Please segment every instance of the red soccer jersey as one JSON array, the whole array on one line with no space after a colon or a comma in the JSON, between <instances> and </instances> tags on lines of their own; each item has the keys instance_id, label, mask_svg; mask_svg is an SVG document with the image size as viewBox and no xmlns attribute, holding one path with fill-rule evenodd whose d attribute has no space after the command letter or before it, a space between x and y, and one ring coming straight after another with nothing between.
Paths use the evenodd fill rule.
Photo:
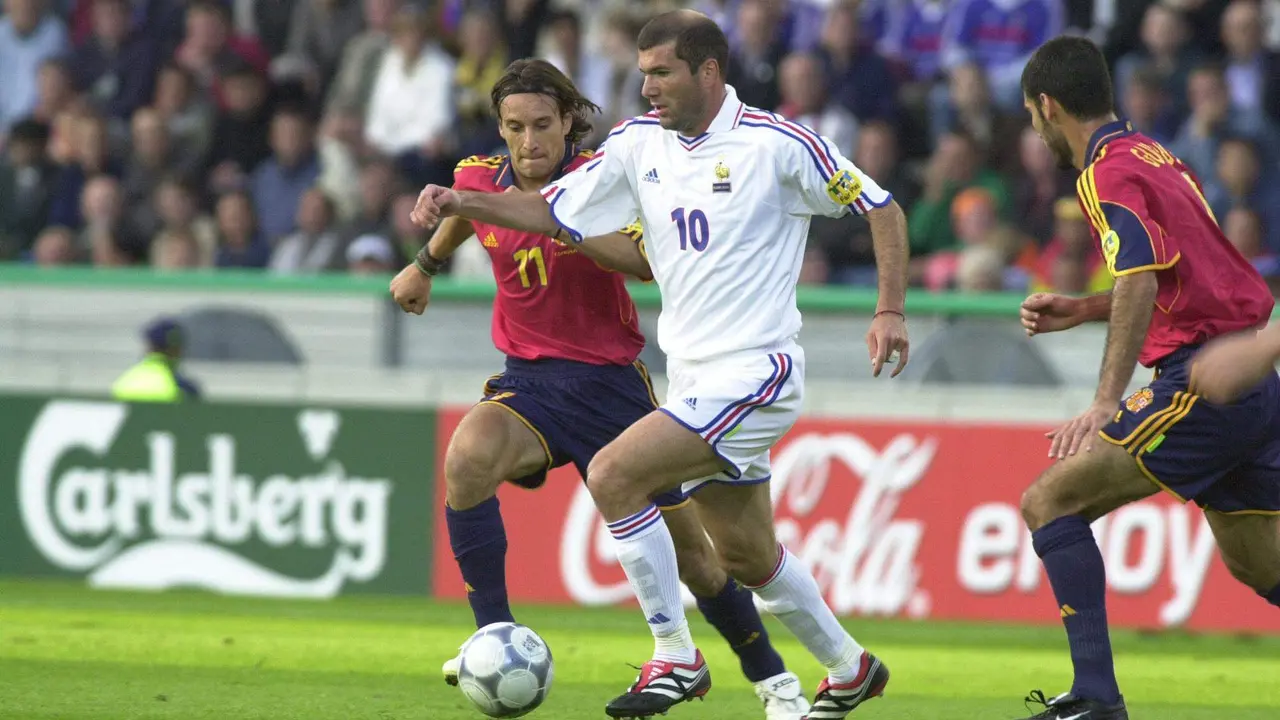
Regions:
<instances>
[{"instance_id":1,"label":"red soccer jersey","mask_svg":"<svg viewBox=\"0 0 1280 720\"><path fill-rule=\"evenodd\" d=\"M598 365L628 365L635 361L646 342L638 326L637 312L621 273L606 270L571 246L545 236L472 221L476 236L489 253L497 286L492 328L494 345L506 355L524 360L563 359ZM508 156L476 156L463 160L455 170L454 189L498 193L507 191L513 184L513 173ZM591 158L592 152L567 153L559 173L571 171ZM638 242L642 239L639 223L624 230Z\"/></svg>"},{"instance_id":2,"label":"red soccer jersey","mask_svg":"<svg viewBox=\"0 0 1280 720\"><path fill-rule=\"evenodd\" d=\"M1155 310L1139 359L1148 368L1179 347L1201 343L1219 335L1265 325L1271 314L1275 302L1262 277L1223 235L1192 172L1157 142L1133 130L1127 122L1119 121L1100 127L1089 143L1086 166L1077 183L1079 199L1110 272L1117 277L1142 271L1155 271L1159 287Z\"/></svg>"}]
</instances>

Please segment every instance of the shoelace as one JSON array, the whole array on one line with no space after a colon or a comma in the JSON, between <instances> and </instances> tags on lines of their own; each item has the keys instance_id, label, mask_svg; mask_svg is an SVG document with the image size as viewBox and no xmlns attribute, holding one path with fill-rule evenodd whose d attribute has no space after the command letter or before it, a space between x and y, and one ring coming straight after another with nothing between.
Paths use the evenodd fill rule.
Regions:
<instances>
[{"instance_id":1,"label":"shoelace","mask_svg":"<svg viewBox=\"0 0 1280 720\"><path fill-rule=\"evenodd\" d=\"M1024 698L1024 705L1030 711L1035 712L1030 704L1034 703L1046 708L1038 714L1033 716L1033 718L1043 718L1048 719L1053 717L1056 713L1057 707L1053 704L1051 699L1047 698L1041 690L1037 689L1030 692L1028 696Z\"/></svg>"}]
</instances>

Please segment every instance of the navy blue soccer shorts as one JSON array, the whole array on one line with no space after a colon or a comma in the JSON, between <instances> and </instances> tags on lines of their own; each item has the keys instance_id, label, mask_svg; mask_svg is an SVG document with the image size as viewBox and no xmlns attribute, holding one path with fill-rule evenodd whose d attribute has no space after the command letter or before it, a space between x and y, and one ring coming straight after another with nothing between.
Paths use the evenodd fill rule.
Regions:
<instances>
[{"instance_id":1,"label":"navy blue soccer shorts","mask_svg":"<svg viewBox=\"0 0 1280 720\"><path fill-rule=\"evenodd\" d=\"M598 452L631 425L655 410L659 405L646 367L639 361L627 366L601 366L565 360L547 360L529 361L508 357L505 372L490 379L486 384L481 402L499 405L517 417L538 437L547 455L547 466L535 474L512 480L515 484L528 488L536 488L545 483L548 470L572 463L584 479L590 462ZM684 506L689 501L678 488L653 498L659 508L669 510Z\"/></svg>"},{"instance_id":2,"label":"navy blue soccer shorts","mask_svg":"<svg viewBox=\"0 0 1280 720\"><path fill-rule=\"evenodd\" d=\"M1193 501L1204 508L1226 513L1280 514L1280 377L1273 373L1234 404L1222 405L1213 404L1194 394L1189 375L1195 347L1182 347L1158 363L1154 382L1123 400L1114 421L1101 430L1102 439L1123 448L1134 457L1145 476L1180 502Z\"/></svg>"}]
</instances>

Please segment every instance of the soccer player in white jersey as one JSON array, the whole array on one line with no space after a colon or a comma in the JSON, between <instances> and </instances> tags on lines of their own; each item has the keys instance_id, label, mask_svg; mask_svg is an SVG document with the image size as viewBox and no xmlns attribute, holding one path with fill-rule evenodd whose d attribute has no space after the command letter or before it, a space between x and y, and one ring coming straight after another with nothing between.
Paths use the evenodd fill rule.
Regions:
<instances>
[{"instance_id":1,"label":"soccer player in white jersey","mask_svg":"<svg viewBox=\"0 0 1280 720\"><path fill-rule=\"evenodd\" d=\"M900 354L894 376L906 365L908 346L904 312L907 249L905 216L889 194L847 160L826 138L776 115L744 106L723 79L728 51L724 33L704 15L684 10L657 16L639 34L639 64L646 77L643 91L655 110L617 125L593 160L536 193L477 194L428 185L420 195L413 220L425 226L452 215L580 242L642 218L652 270L663 297L657 340L667 356L670 381L667 403L629 428L595 457L588 470L588 486L612 533L619 558L655 638L655 653L627 692L606 705L606 714L618 718L649 717L708 692L711 676L686 624L672 539L650 497L675 486L689 493L727 571L750 589L828 670L808 715L811 720L844 718L865 700L881 695L890 676L887 667L861 647L838 623L807 568L775 540L769 487L771 447L792 427L801 409L805 360L796 340L802 322L794 297L811 216L839 216L851 210L867 216L872 230L879 270L879 303L866 338L874 376L893 354Z\"/></svg>"}]
</instances>

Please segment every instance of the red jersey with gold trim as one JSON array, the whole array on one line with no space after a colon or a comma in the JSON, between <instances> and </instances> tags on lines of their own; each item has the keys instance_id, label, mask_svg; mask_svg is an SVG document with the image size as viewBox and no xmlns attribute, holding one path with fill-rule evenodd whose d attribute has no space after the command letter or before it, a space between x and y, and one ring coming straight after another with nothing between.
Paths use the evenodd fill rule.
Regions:
<instances>
[{"instance_id":1,"label":"red jersey with gold trim","mask_svg":"<svg viewBox=\"0 0 1280 720\"><path fill-rule=\"evenodd\" d=\"M604 269L575 248L546 236L472 221L478 239L489 253L497 286L491 334L496 347L506 355L524 360L563 359L598 365L629 365L635 361L645 344L633 302L627 290L623 274ZM508 156L473 156L462 161L455 169L454 189L500 193L514 186L514 176ZM557 176L575 169L592 157L591 151L567 152ZM621 231L643 244L639 222Z\"/></svg>"},{"instance_id":2,"label":"red jersey with gold trim","mask_svg":"<svg viewBox=\"0 0 1280 720\"><path fill-rule=\"evenodd\" d=\"M1153 316L1139 359L1147 368L1180 347L1202 343L1217 336L1264 325L1271 315L1275 302L1262 276L1225 237L1211 211L1199 183L1190 169L1154 140L1134 131L1126 121L1118 121L1100 127L1091 139L1086 156L1086 166L1077 183L1078 197L1111 275L1117 277L1143 271L1155 271L1159 288Z\"/></svg>"}]
</instances>

